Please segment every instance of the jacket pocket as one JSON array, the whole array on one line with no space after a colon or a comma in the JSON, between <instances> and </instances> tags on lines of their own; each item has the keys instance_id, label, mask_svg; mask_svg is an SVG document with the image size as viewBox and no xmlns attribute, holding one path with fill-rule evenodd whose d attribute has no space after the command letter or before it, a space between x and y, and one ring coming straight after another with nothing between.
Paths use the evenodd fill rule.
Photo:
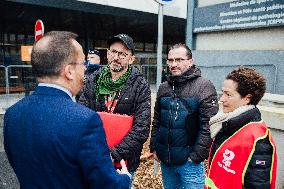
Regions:
<instances>
[{"instance_id":1,"label":"jacket pocket","mask_svg":"<svg viewBox=\"0 0 284 189\"><path fill-rule=\"evenodd\" d=\"M196 111L189 113L186 118L185 125L186 130L188 135L188 144L189 146L193 146L195 144L200 127L199 120L199 113Z\"/></svg>"}]
</instances>

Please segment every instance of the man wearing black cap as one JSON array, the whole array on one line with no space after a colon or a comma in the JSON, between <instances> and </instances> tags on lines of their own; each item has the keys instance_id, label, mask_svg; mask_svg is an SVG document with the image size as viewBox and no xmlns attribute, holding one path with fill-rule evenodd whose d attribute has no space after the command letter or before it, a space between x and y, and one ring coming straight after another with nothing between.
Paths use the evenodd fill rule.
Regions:
<instances>
[{"instance_id":1,"label":"man wearing black cap","mask_svg":"<svg viewBox=\"0 0 284 189\"><path fill-rule=\"evenodd\" d=\"M134 53L135 49L132 38L125 34L119 34L108 40L109 48L107 52L108 66L94 73L88 77L79 100L80 103L96 111L113 113L124 114L134 117L132 128L130 132L126 135L118 145L111 149L111 154L114 161L118 162L122 159L126 160L128 169L133 174L138 167L140 162L140 156L143 146L149 135L150 121L151 110L150 109L150 89L146 80L136 67L131 65L135 59ZM117 123L118 128L122 123Z\"/></svg>"},{"instance_id":2,"label":"man wearing black cap","mask_svg":"<svg viewBox=\"0 0 284 189\"><path fill-rule=\"evenodd\" d=\"M97 70L101 67L100 64L100 52L97 50L93 49L89 49L87 57L87 63L86 67L87 65L86 75L90 75L91 74L95 71Z\"/></svg>"}]
</instances>

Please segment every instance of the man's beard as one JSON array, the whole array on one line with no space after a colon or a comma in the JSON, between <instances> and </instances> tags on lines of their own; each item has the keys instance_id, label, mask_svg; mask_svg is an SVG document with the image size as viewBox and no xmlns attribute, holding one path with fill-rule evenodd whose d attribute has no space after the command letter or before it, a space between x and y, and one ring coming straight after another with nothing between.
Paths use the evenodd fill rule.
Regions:
<instances>
[{"instance_id":1,"label":"man's beard","mask_svg":"<svg viewBox=\"0 0 284 189\"><path fill-rule=\"evenodd\" d=\"M126 69L126 67L124 67L121 65L116 63L115 67L112 63L109 64L111 71L116 72L120 72Z\"/></svg>"},{"instance_id":2,"label":"man's beard","mask_svg":"<svg viewBox=\"0 0 284 189\"><path fill-rule=\"evenodd\" d=\"M120 71L124 70L122 66L118 66L120 67L110 67L111 71L116 72L122 72Z\"/></svg>"}]
</instances>

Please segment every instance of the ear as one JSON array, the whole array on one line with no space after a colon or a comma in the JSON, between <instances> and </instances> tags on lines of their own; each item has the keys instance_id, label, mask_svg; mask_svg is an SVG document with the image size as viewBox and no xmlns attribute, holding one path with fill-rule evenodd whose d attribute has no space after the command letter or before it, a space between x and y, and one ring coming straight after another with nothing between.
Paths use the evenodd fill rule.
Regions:
<instances>
[{"instance_id":1,"label":"ear","mask_svg":"<svg viewBox=\"0 0 284 189\"><path fill-rule=\"evenodd\" d=\"M251 102L252 95L251 94L247 94L244 98L247 105Z\"/></svg>"},{"instance_id":2,"label":"ear","mask_svg":"<svg viewBox=\"0 0 284 189\"><path fill-rule=\"evenodd\" d=\"M69 64L65 66L63 70L63 72L65 76L68 80L73 80L74 78L75 68L74 70L74 65Z\"/></svg>"},{"instance_id":3,"label":"ear","mask_svg":"<svg viewBox=\"0 0 284 189\"><path fill-rule=\"evenodd\" d=\"M190 65L191 67L193 64L193 59L189 59Z\"/></svg>"},{"instance_id":4,"label":"ear","mask_svg":"<svg viewBox=\"0 0 284 189\"><path fill-rule=\"evenodd\" d=\"M110 57L110 51L109 53L110 50L108 48L107 53L107 59L111 58Z\"/></svg>"},{"instance_id":5,"label":"ear","mask_svg":"<svg viewBox=\"0 0 284 189\"><path fill-rule=\"evenodd\" d=\"M130 57L129 64L132 64L135 60L136 59L135 55L133 55Z\"/></svg>"}]
</instances>

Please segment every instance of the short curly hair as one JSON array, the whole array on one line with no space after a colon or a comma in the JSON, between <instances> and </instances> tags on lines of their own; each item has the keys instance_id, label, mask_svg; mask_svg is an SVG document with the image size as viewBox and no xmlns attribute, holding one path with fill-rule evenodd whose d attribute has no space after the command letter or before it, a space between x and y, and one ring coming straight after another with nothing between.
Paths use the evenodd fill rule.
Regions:
<instances>
[{"instance_id":1,"label":"short curly hair","mask_svg":"<svg viewBox=\"0 0 284 189\"><path fill-rule=\"evenodd\" d=\"M241 66L235 69L230 73L227 75L226 79L235 81L238 85L236 91L242 96L240 97L244 97L249 94L251 95L251 99L249 104L253 105L257 105L261 99L263 97L266 90L266 80L263 75L256 71L255 69Z\"/></svg>"}]
</instances>

